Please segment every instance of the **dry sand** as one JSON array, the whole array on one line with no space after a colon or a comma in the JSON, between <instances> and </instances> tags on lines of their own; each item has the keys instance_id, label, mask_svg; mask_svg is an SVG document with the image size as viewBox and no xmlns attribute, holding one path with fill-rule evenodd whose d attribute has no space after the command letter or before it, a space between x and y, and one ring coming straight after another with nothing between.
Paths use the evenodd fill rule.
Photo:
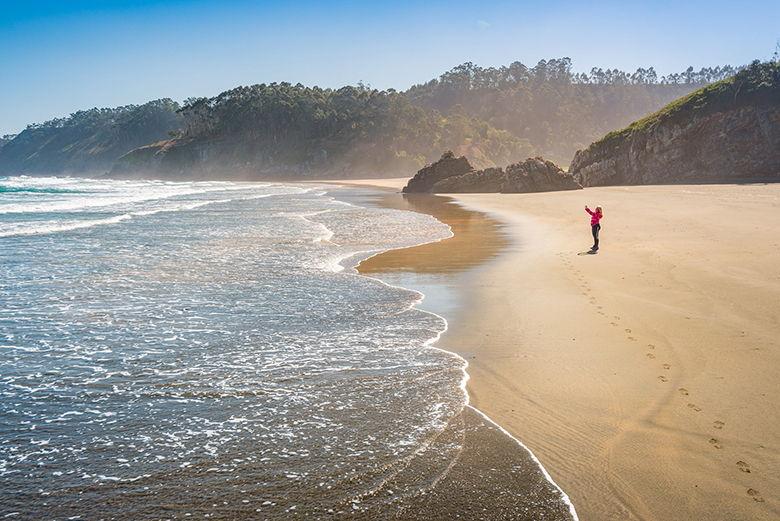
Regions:
<instances>
[{"instance_id":1,"label":"dry sand","mask_svg":"<svg viewBox=\"0 0 780 521\"><path fill-rule=\"evenodd\" d=\"M508 225L512 245L466 280L463 290L464 303L439 345L468 356L472 403L525 442L572 499L582 520L631 519L674 520L780 520L780 373L780 185L721 185L589 188L581 191L534 194L456 195L455 200L471 209L488 213ZM584 204L605 207L599 255L578 255L592 244ZM385 186L400 186L397 181L384 181Z\"/></svg>"}]
</instances>

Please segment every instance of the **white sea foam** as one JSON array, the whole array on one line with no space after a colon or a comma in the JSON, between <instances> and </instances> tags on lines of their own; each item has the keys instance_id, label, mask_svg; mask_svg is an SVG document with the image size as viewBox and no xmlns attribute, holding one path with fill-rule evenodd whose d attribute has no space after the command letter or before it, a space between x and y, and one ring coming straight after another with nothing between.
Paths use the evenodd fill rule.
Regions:
<instances>
[{"instance_id":1,"label":"white sea foam","mask_svg":"<svg viewBox=\"0 0 780 521\"><path fill-rule=\"evenodd\" d=\"M537 457L524 443L509 432L485 413L470 403L470 396L467 389L467 385L470 378L468 371L469 362L459 354L436 345L449 328L449 324L445 317L431 311L419 309L419 311L432 315L442 321L443 327L437 334L423 342L426 347L440 351L458 360L462 369L462 377L459 385L463 398L463 406L467 407L475 412L485 420L496 427L505 435L513 440L523 450L527 452L543 474L546 480L560 493L562 501L566 504L574 521L579 521L574 504L562 488L555 481ZM424 302L425 294L419 291L390 284L378 278L360 274L360 276L370 278L390 287L409 290L417 294L418 298L410 303L410 308L417 308ZM440 242L454 236L452 229L448 225L449 235L447 236L420 243L418 245ZM361 262L371 257L405 247L401 246L397 248L386 249L373 252L368 257L362 258ZM368 252L357 252L341 260L342 262ZM358 274L357 270L353 268L353 273Z\"/></svg>"},{"instance_id":2,"label":"white sea foam","mask_svg":"<svg viewBox=\"0 0 780 521\"><path fill-rule=\"evenodd\" d=\"M49 507L70 502L79 509L132 502L123 485L141 479L158 504L176 504L194 490L239 506L244 499L226 478L249 475L269 491L271 503L281 508L317 504L333 507L346 495L361 497L376 475L387 476L404 465L469 402L462 385L465 361L438 349L428 349L447 327L442 318L415 308L424 295L360 275L350 269L358 259L382 251L447 238L452 231L428 215L396 210L368 209L333 199L319 187L241 184L242 189L213 191L116 206L116 212L79 210L81 222L72 216L1 214L0 226L94 226L78 240L66 233L3 239L0 267L6 284L0 287L0 365L0 418L12 429L0 435L0 483L9 484L22 475L32 497L64 490ZM16 501L19 485L0 487L0 502ZM77 491L102 482L100 493L87 499ZM67 180L59 186L78 191L79 181ZM295 475L296 488L288 489L286 474ZM122 219L104 227L88 221ZM216 481L203 481L205 468ZM154 478L175 473L178 480Z\"/></svg>"},{"instance_id":3,"label":"white sea foam","mask_svg":"<svg viewBox=\"0 0 780 521\"><path fill-rule=\"evenodd\" d=\"M107 181L71 178L41 178L18 176L0 180L0 186L9 187L19 190L34 189L33 196L22 192L0 193L0 214L31 216L24 219L0 220L0 237L42 235L120 223L133 218L154 215L159 213L192 210L206 205L228 202L235 199L251 200L294 193L306 194L315 188L299 187L267 183L196 182L176 183L156 181ZM236 193L233 197L214 199L214 195L232 192ZM39 219L48 214L56 215L55 219ZM107 217L100 214L116 213ZM242 190L247 195L239 195ZM199 199L192 201L193 196Z\"/></svg>"}]
</instances>

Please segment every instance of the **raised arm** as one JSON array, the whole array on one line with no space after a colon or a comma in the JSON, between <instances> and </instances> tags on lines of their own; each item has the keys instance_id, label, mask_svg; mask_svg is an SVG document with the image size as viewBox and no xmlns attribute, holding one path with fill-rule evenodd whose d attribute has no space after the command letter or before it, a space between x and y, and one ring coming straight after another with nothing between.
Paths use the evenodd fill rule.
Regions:
<instances>
[{"instance_id":1,"label":"raised arm","mask_svg":"<svg viewBox=\"0 0 780 521\"><path fill-rule=\"evenodd\" d=\"M585 210L588 214L593 215L594 215L594 212L590 210L587 206L585 206Z\"/></svg>"}]
</instances>

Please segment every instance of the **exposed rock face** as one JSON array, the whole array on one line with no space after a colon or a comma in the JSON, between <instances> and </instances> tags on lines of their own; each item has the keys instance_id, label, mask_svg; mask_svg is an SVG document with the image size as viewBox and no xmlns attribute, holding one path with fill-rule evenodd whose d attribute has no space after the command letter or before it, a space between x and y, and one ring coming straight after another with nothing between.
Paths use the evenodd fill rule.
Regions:
<instances>
[{"instance_id":1,"label":"exposed rock face","mask_svg":"<svg viewBox=\"0 0 780 521\"><path fill-rule=\"evenodd\" d=\"M407 193L416 192L443 193L518 193L569 190L582 188L571 176L552 163L541 158L530 158L523 162L510 165L505 169L493 167L481 170L474 170L465 157L455 158L451 152L446 152L439 161L420 170L409 182L403 191Z\"/></svg>"},{"instance_id":2,"label":"exposed rock face","mask_svg":"<svg viewBox=\"0 0 780 521\"><path fill-rule=\"evenodd\" d=\"M510 165L506 168L505 181L500 192L511 193L539 192L581 189L580 184L570 175L553 163L537 157L538 158L530 158L523 162Z\"/></svg>"},{"instance_id":3,"label":"exposed rock face","mask_svg":"<svg viewBox=\"0 0 780 521\"><path fill-rule=\"evenodd\" d=\"M456 158L452 151L446 151L439 160L419 170L415 176L411 179L403 190L404 193L419 192L431 192L434 185L438 182L453 176L458 176L474 170L472 166L467 159L463 156Z\"/></svg>"},{"instance_id":4,"label":"exposed rock face","mask_svg":"<svg viewBox=\"0 0 780 521\"><path fill-rule=\"evenodd\" d=\"M755 64L734 77L701 89L621 131L610 134L575 155L569 170L583 186L724 182L780 181L780 67L776 64Z\"/></svg>"}]
</instances>

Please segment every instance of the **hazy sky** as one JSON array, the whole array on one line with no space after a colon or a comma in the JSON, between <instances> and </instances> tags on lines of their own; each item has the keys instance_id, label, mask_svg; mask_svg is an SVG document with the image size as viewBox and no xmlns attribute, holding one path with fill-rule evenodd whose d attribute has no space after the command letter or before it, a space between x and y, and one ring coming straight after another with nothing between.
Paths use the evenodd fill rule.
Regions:
<instances>
[{"instance_id":1,"label":"hazy sky","mask_svg":"<svg viewBox=\"0 0 780 521\"><path fill-rule=\"evenodd\" d=\"M190 96L214 95L235 85L279 81L334 87L361 81L374 87L403 89L431 78L467 60L488 67L519 60L531 66L543 58L570 56L577 71L597 66L633 70L640 66L654 66L660 74L682 70L688 66L736 65L770 57L780 36L780 0L743 2L725 1L588 2L544 1L367 1L125 0L0 0L0 133L20 131L26 124L68 114L79 109L137 103L163 97L181 100Z\"/></svg>"}]
</instances>

